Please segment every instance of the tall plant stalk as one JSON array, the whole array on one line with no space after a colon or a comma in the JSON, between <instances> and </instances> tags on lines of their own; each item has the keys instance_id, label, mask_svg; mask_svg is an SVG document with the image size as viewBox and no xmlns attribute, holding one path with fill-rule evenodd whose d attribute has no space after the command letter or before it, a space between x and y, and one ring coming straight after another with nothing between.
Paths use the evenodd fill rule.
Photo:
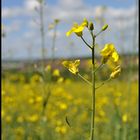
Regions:
<instances>
[{"instance_id":1,"label":"tall plant stalk","mask_svg":"<svg viewBox=\"0 0 140 140\"><path fill-rule=\"evenodd\" d=\"M56 36L57 24L54 26L54 31L52 44L52 64L54 62L55 54L55 46Z\"/></svg>"},{"instance_id":2,"label":"tall plant stalk","mask_svg":"<svg viewBox=\"0 0 140 140\"><path fill-rule=\"evenodd\" d=\"M110 43L105 45L105 46L100 52L102 56L101 64L96 68L95 67L95 39L97 36L108 28L108 26L109 25L105 24L100 31L96 34L93 33L94 27L93 23L92 22L88 23L87 19L84 19L82 23L79 26L76 22L74 25L66 34L66 36L70 36L73 32L78 36L91 51L92 53L92 58L91 56L92 62L92 83L85 78L81 75L80 75L78 67L80 64L80 60L70 61L63 61L62 63L69 71L75 75L79 76L80 78L90 85L92 85L92 98L91 109L92 107L91 119L90 126L91 124L90 133L90 139L88 140L95 140L94 132L95 130L95 115L96 95L95 91L103 85L108 81L115 78L120 74L121 70L120 65L116 66L113 71L110 75L108 79L103 82L100 86L96 87L95 86L96 82L95 75L98 70L105 64L110 60L110 62L113 58L113 62L118 62L119 58L119 56L114 46L114 44ZM92 43L91 45L87 43L83 36L83 32L84 28L88 28L89 31L92 38Z\"/></svg>"},{"instance_id":3,"label":"tall plant stalk","mask_svg":"<svg viewBox=\"0 0 140 140\"><path fill-rule=\"evenodd\" d=\"M40 3L40 26L41 40L41 47L42 61L42 71L44 71L45 65L45 34L44 30L45 32L44 25L44 0L41 0Z\"/></svg>"},{"instance_id":4,"label":"tall plant stalk","mask_svg":"<svg viewBox=\"0 0 140 140\"><path fill-rule=\"evenodd\" d=\"M95 71L94 73L95 67L95 48L94 50L95 42L95 38L92 31L91 30L92 40L93 38L92 51L92 82L93 86L92 87L92 109L91 124L91 133L90 140L93 140L94 138L94 132L95 122L94 124L95 118Z\"/></svg>"},{"instance_id":5,"label":"tall plant stalk","mask_svg":"<svg viewBox=\"0 0 140 140\"><path fill-rule=\"evenodd\" d=\"M47 107L48 101L50 97L51 94L50 87L49 83L46 91L46 87L45 82L47 81L45 69L45 35L44 20L44 0L38 0L38 1L40 5L39 13L40 21L40 27L41 43L41 53L42 57L41 64L41 70L43 78L42 87L43 92L44 96L44 100L43 105L42 114L44 115L46 107ZM46 93L47 91L47 95Z\"/></svg>"}]
</instances>

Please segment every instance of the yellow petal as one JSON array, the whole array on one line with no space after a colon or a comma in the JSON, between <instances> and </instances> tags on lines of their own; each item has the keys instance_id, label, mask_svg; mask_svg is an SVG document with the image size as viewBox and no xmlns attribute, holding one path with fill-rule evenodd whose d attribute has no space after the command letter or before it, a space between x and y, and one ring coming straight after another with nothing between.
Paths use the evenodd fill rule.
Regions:
<instances>
[{"instance_id":1,"label":"yellow petal","mask_svg":"<svg viewBox=\"0 0 140 140\"><path fill-rule=\"evenodd\" d=\"M75 65L76 67L80 65L80 60L75 60Z\"/></svg>"},{"instance_id":2,"label":"yellow petal","mask_svg":"<svg viewBox=\"0 0 140 140\"><path fill-rule=\"evenodd\" d=\"M120 66L117 66L112 73L111 72L110 78L117 78L120 74L121 70Z\"/></svg>"},{"instance_id":3,"label":"yellow petal","mask_svg":"<svg viewBox=\"0 0 140 140\"><path fill-rule=\"evenodd\" d=\"M119 60L119 56L117 52L116 51L112 53L112 57L114 60L114 62L117 62Z\"/></svg>"}]
</instances>

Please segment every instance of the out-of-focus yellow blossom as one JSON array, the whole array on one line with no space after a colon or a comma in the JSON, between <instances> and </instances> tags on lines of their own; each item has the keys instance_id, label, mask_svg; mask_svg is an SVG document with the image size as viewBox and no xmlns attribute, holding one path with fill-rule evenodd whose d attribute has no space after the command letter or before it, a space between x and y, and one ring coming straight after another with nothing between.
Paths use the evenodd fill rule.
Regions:
<instances>
[{"instance_id":1,"label":"out-of-focus yellow blossom","mask_svg":"<svg viewBox=\"0 0 140 140\"><path fill-rule=\"evenodd\" d=\"M119 58L119 56L114 46L115 45L111 43L109 44L105 44L105 47L100 51L102 52L100 52L102 57L104 57L102 59L102 63L106 63L109 59L113 59L114 62L118 62Z\"/></svg>"},{"instance_id":2,"label":"out-of-focus yellow blossom","mask_svg":"<svg viewBox=\"0 0 140 140\"><path fill-rule=\"evenodd\" d=\"M76 35L81 37L83 33L82 32L86 26L87 28L88 26L88 22L86 18L85 18L81 24L79 25L76 23L75 22L73 26L66 34L66 36L70 36L72 33L76 33Z\"/></svg>"},{"instance_id":3,"label":"out-of-focus yellow blossom","mask_svg":"<svg viewBox=\"0 0 140 140\"><path fill-rule=\"evenodd\" d=\"M29 98L28 102L31 104L32 104L36 101L32 98Z\"/></svg>"},{"instance_id":4,"label":"out-of-focus yellow blossom","mask_svg":"<svg viewBox=\"0 0 140 140\"><path fill-rule=\"evenodd\" d=\"M103 110L99 110L99 116L101 117L105 117L105 112Z\"/></svg>"},{"instance_id":5,"label":"out-of-focus yellow blossom","mask_svg":"<svg viewBox=\"0 0 140 140\"><path fill-rule=\"evenodd\" d=\"M21 123L24 122L24 117L20 116L17 118L17 122Z\"/></svg>"},{"instance_id":6,"label":"out-of-focus yellow blossom","mask_svg":"<svg viewBox=\"0 0 140 140\"><path fill-rule=\"evenodd\" d=\"M3 118L5 114L4 110L2 110L1 113L2 118Z\"/></svg>"},{"instance_id":7,"label":"out-of-focus yellow blossom","mask_svg":"<svg viewBox=\"0 0 140 140\"><path fill-rule=\"evenodd\" d=\"M5 99L5 103L13 103L14 99L12 97L6 96Z\"/></svg>"},{"instance_id":8,"label":"out-of-focus yellow blossom","mask_svg":"<svg viewBox=\"0 0 140 140\"><path fill-rule=\"evenodd\" d=\"M27 140L33 140L33 139L30 135L29 137L28 135Z\"/></svg>"},{"instance_id":9,"label":"out-of-focus yellow blossom","mask_svg":"<svg viewBox=\"0 0 140 140\"><path fill-rule=\"evenodd\" d=\"M74 98L70 95L67 95L66 98L68 100L72 100Z\"/></svg>"},{"instance_id":10,"label":"out-of-focus yellow blossom","mask_svg":"<svg viewBox=\"0 0 140 140\"><path fill-rule=\"evenodd\" d=\"M13 120L12 119L11 116L6 116L5 119L6 122L9 123Z\"/></svg>"},{"instance_id":11,"label":"out-of-focus yellow blossom","mask_svg":"<svg viewBox=\"0 0 140 140\"><path fill-rule=\"evenodd\" d=\"M119 99L118 97L114 99L114 104L118 106L119 106L120 102L120 97Z\"/></svg>"},{"instance_id":12,"label":"out-of-focus yellow blossom","mask_svg":"<svg viewBox=\"0 0 140 140\"><path fill-rule=\"evenodd\" d=\"M128 118L127 114L125 114L122 116L122 120L125 124L127 122Z\"/></svg>"},{"instance_id":13,"label":"out-of-focus yellow blossom","mask_svg":"<svg viewBox=\"0 0 140 140\"><path fill-rule=\"evenodd\" d=\"M65 110L67 109L67 105L64 103L60 103L60 109Z\"/></svg>"},{"instance_id":14,"label":"out-of-focus yellow blossom","mask_svg":"<svg viewBox=\"0 0 140 140\"><path fill-rule=\"evenodd\" d=\"M35 99L36 102L42 102L43 98L42 96L37 96Z\"/></svg>"},{"instance_id":15,"label":"out-of-focus yellow blossom","mask_svg":"<svg viewBox=\"0 0 140 140\"><path fill-rule=\"evenodd\" d=\"M46 73L47 72L51 70L51 66L49 65L48 64L45 68Z\"/></svg>"},{"instance_id":16,"label":"out-of-focus yellow blossom","mask_svg":"<svg viewBox=\"0 0 140 140\"><path fill-rule=\"evenodd\" d=\"M118 65L110 75L110 78L115 78L119 76L121 71L120 65L119 67Z\"/></svg>"},{"instance_id":17,"label":"out-of-focus yellow blossom","mask_svg":"<svg viewBox=\"0 0 140 140\"><path fill-rule=\"evenodd\" d=\"M41 82L42 80L41 76L37 74L36 74L31 77L31 81L32 83Z\"/></svg>"},{"instance_id":18,"label":"out-of-focus yellow blossom","mask_svg":"<svg viewBox=\"0 0 140 140\"><path fill-rule=\"evenodd\" d=\"M15 133L18 135L24 135L25 131L22 127L18 127L16 128L15 129Z\"/></svg>"},{"instance_id":19,"label":"out-of-focus yellow blossom","mask_svg":"<svg viewBox=\"0 0 140 140\"><path fill-rule=\"evenodd\" d=\"M61 76L57 81L57 83L62 83L64 80L63 76L62 78Z\"/></svg>"},{"instance_id":20,"label":"out-of-focus yellow blossom","mask_svg":"<svg viewBox=\"0 0 140 140\"><path fill-rule=\"evenodd\" d=\"M67 132L67 127L66 126L62 126L61 129L61 133L64 134Z\"/></svg>"},{"instance_id":21,"label":"out-of-focus yellow blossom","mask_svg":"<svg viewBox=\"0 0 140 140\"><path fill-rule=\"evenodd\" d=\"M3 89L2 91L2 95L5 95L5 91Z\"/></svg>"},{"instance_id":22,"label":"out-of-focus yellow blossom","mask_svg":"<svg viewBox=\"0 0 140 140\"><path fill-rule=\"evenodd\" d=\"M27 118L29 120L27 121L33 122L33 123L38 121L39 120L39 116L36 114L34 114L32 115Z\"/></svg>"},{"instance_id":23,"label":"out-of-focus yellow blossom","mask_svg":"<svg viewBox=\"0 0 140 140\"><path fill-rule=\"evenodd\" d=\"M56 76L60 76L60 71L57 69L54 70L52 75L58 77Z\"/></svg>"},{"instance_id":24,"label":"out-of-focus yellow blossom","mask_svg":"<svg viewBox=\"0 0 140 140\"><path fill-rule=\"evenodd\" d=\"M66 126L57 126L55 129L55 131L61 134L65 134L67 131L67 130Z\"/></svg>"},{"instance_id":25,"label":"out-of-focus yellow blossom","mask_svg":"<svg viewBox=\"0 0 140 140\"><path fill-rule=\"evenodd\" d=\"M78 67L80 64L80 60L77 60L73 61L63 61L62 63L64 67L65 65L66 69L67 67L68 69L71 73L76 74L79 72Z\"/></svg>"},{"instance_id":26,"label":"out-of-focus yellow blossom","mask_svg":"<svg viewBox=\"0 0 140 140\"><path fill-rule=\"evenodd\" d=\"M57 120L56 123L57 126L62 125L62 121L61 120Z\"/></svg>"}]
</instances>

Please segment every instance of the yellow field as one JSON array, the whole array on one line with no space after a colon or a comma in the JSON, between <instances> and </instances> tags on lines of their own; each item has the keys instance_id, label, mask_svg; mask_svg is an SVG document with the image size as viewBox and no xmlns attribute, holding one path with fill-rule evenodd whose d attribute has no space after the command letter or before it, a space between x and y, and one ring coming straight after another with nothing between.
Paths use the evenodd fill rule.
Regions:
<instances>
[{"instance_id":1,"label":"yellow field","mask_svg":"<svg viewBox=\"0 0 140 140\"><path fill-rule=\"evenodd\" d=\"M44 85L41 79L33 77L31 78L30 82L26 82L23 76L20 77L18 82L13 82L8 75L8 78L3 78L2 81L2 139L5 140L84 140L89 139L90 124L91 114L91 87L83 82L72 81L68 79L64 81L48 83ZM113 80L108 83L100 88L96 92L96 100L95 135L95 139L98 140L138 140L138 81L132 81L132 82ZM11 75L11 79L14 79L14 75ZM50 94L48 100L46 99L48 94ZM99 81L96 85L100 85Z\"/></svg>"}]
</instances>

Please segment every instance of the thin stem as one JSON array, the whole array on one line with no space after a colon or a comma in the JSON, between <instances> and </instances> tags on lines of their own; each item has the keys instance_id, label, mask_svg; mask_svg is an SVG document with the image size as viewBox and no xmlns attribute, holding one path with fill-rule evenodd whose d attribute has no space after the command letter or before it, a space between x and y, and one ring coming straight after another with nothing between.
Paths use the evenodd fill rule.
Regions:
<instances>
[{"instance_id":1,"label":"thin stem","mask_svg":"<svg viewBox=\"0 0 140 140\"><path fill-rule=\"evenodd\" d=\"M81 38L86 45L91 49L92 49L90 45L86 42L84 38L81 36Z\"/></svg>"},{"instance_id":2,"label":"thin stem","mask_svg":"<svg viewBox=\"0 0 140 140\"><path fill-rule=\"evenodd\" d=\"M104 64L102 63L92 72L94 73L101 68Z\"/></svg>"},{"instance_id":3,"label":"thin stem","mask_svg":"<svg viewBox=\"0 0 140 140\"><path fill-rule=\"evenodd\" d=\"M93 38L92 51L92 82L93 86L92 91L92 108L91 123L91 129L90 140L94 140L94 128L95 122L94 124L95 120L95 72L93 72L95 68L95 59L94 61L95 54L94 50L95 42L95 38L92 31L91 30L92 40Z\"/></svg>"},{"instance_id":4,"label":"thin stem","mask_svg":"<svg viewBox=\"0 0 140 140\"><path fill-rule=\"evenodd\" d=\"M86 79L79 73L77 75L82 79L88 84L92 86L92 83L90 82Z\"/></svg>"},{"instance_id":5,"label":"thin stem","mask_svg":"<svg viewBox=\"0 0 140 140\"><path fill-rule=\"evenodd\" d=\"M106 83L112 79L110 78L108 79L102 83L100 83L102 84L95 88L96 89L97 89L104 85Z\"/></svg>"},{"instance_id":6,"label":"thin stem","mask_svg":"<svg viewBox=\"0 0 140 140\"><path fill-rule=\"evenodd\" d=\"M95 36L96 37L101 33L104 31L102 30L98 32Z\"/></svg>"},{"instance_id":7,"label":"thin stem","mask_svg":"<svg viewBox=\"0 0 140 140\"><path fill-rule=\"evenodd\" d=\"M53 42L52 43L52 64L54 62L55 54L55 46L56 36L57 24L55 24L54 27Z\"/></svg>"},{"instance_id":8,"label":"thin stem","mask_svg":"<svg viewBox=\"0 0 140 140\"><path fill-rule=\"evenodd\" d=\"M45 60L44 59L45 59L44 4L43 1L40 3L40 32L41 32L41 48L42 48L42 69L44 69L45 66L45 62L44 62ZM42 71L44 71L42 70Z\"/></svg>"}]
</instances>

